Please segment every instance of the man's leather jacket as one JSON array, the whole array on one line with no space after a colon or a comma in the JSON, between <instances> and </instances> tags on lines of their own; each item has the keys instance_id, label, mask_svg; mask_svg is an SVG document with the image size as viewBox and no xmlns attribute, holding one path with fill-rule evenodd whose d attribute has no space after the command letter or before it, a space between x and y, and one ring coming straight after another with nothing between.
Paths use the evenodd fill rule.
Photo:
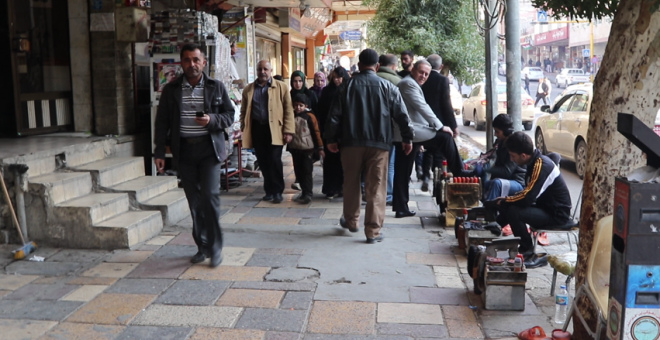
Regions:
<instances>
[{"instance_id":1,"label":"man's leather jacket","mask_svg":"<svg viewBox=\"0 0 660 340\"><path fill-rule=\"evenodd\" d=\"M340 143L342 147L372 147L390 151L393 138L393 124L395 123L399 125L404 143L411 143L414 133L409 121L408 113L398 88L388 81L377 76L373 70L365 70L353 76L341 90L331 107L324 136L328 144Z\"/></svg>"}]
</instances>

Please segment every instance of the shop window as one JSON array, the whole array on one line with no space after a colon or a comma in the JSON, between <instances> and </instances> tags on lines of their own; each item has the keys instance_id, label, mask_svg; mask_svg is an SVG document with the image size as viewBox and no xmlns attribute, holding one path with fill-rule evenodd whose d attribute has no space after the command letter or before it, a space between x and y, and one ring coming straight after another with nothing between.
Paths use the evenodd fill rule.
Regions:
<instances>
[{"instance_id":1,"label":"shop window","mask_svg":"<svg viewBox=\"0 0 660 340\"><path fill-rule=\"evenodd\" d=\"M297 48L293 48L293 70L296 70L304 72L305 71L305 67L304 63L305 59L305 50L303 49Z\"/></svg>"}]
</instances>

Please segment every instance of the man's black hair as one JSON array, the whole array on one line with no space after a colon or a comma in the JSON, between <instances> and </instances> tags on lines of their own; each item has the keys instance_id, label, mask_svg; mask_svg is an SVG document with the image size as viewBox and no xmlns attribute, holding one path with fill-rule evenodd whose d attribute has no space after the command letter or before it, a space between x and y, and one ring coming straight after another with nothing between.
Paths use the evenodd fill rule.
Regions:
<instances>
[{"instance_id":1,"label":"man's black hair","mask_svg":"<svg viewBox=\"0 0 660 340\"><path fill-rule=\"evenodd\" d=\"M397 64L397 60L396 56L389 54L384 54L379 57L379 63L381 67L386 67Z\"/></svg>"},{"instance_id":2,"label":"man's black hair","mask_svg":"<svg viewBox=\"0 0 660 340\"><path fill-rule=\"evenodd\" d=\"M378 53L375 50L371 49L364 49L359 55L359 61L362 67L367 67L376 65L378 63L379 57Z\"/></svg>"},{"instance_id":3,"label":"man's black hair","mask_svg":"<svg viewBox=\"0 0 660 340\"><path fill-rule=\"evenodd\" d=\"M530 156L534 154L534 146L531 137L521 131L517 131L508 137L505 143L505 147L506 147L508 151L513 152L517 154L526 154Z\"/></svg>"},{"instance_id":4,"label":"man's black hair","mask_svg":"<svg viewBox=\"0 0 660 340\"><path fill-rule=\"evenodd\" d=\"M510 135L514 132L513 127L513 123L510 116L507 114L500 114L495 117L495 118L492 123L493 127L498 129L502 131L506 137Z\"/></svg>"},{"instance_id":5,"label":"man's black hair","mask_svg":"<svg viewBox=\"0 0 660 340\"><path fill-rule=\"evenodd\" d=\"M273 78L279 81L283 81L283 79L282 75L276 75L274 76L273 77Z\"/></svg>"},{"instance_id":6,"label":"man's black hair","mask_svg":"<svg viewBox=\"0 0 660 340\"><path fill-rule=\"evenodd\" d=\"M414 54L413 52L409 50L404 50L406 51L401 52L401 56L406 55L407 55L411 58L414 58Z\"/></svg>"},{"instance_id":7,"label":"man's black hair","mask_svg":"<svg viewBox=\"0 0 660 340\"><path fill-rule=\"evenodd\" d=\"M292 99L292 103L303 103L306 105L307 105L308 99L307 95L306 95L303 93L299 93L295 95L294 96Z\"/></svg>"},{"instance_id":8,"label":"man's black hair","mask_svg":"<svg viewBox=\"0 0 660 340\"><path fill-rule=\"evenodd\" d=\"M180 56L181 61L183 58L184 52L188 51L190 52L194 52L195 50L199 50L201 54L205 59L205 55L203 51L199 45L192 43L188 44L186 44L181 47Z\"/></svg>"}]
</instances>

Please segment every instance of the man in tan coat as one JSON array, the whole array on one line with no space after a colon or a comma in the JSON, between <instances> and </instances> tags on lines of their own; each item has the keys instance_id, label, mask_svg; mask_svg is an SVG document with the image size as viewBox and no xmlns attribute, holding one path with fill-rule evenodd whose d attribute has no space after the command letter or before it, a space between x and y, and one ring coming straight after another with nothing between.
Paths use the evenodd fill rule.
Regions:
<instances>
[{"instance_id":1,"label":"man in tan coat","mask_svg":"<svg viewBox=\"0 0 660 340\"><path fill-rule=\"evenodd\" d=\"M268 61L262 59L257 66L257 80L246 87L243 92L240 118L243 135L242 143L244 148L254 148L258 162L264 178L264 189L266 194L263 200L281 204L284 187L283 165L281 160L283 145L289 143L295 133L294 115L289 90L285 83L276 80L271 77L272 67Z\"/></svg>"}]
</instances>

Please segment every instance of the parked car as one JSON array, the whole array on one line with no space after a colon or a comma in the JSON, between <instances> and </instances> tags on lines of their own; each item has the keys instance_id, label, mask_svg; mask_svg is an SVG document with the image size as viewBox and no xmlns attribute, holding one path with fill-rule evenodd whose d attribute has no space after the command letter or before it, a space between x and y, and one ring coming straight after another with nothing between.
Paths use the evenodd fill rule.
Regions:
<instances>
[{"instance_id":1,"label":"parked car","mask_svg":"<svg viewBox=\"0 0 660 340\"><path fill-rule=\"evenodd\" d=\"M521 79L523 80L525 79L525 75L527 74L530 80L537 81L542 78L544 77L544 73L542 69L539 67L526 67L522 69L521 74Z\"/></svg>"},{"instance_id":2,"label":"parked car","mask_svg":"<svg viewBox=\"0 0 660 340\"><path fill-rule=\"evenodd\" d=\"M474 85L471 92L463 102L463 110L462 108L464 126L469 126L471 122L475 122L475 130L484 130L486 123L486 107L487 103L485 89L485 83L482 82ZM532 126L535 117L534 100L525 90L521 88L522 110L522 117L523 125L526 130L530 130ZM496 86L498 95L498 114L507 114L506 83L498 82Z\"/></svg>"},{"instance_id":3,"label":"parked car","mask_svg":"<svg viewBox=\"0 0 660 340\"><path fill-rule=\"evenodd\" d=\"M450 96L452 105L455 115L460 115L461 113L462 106L463 102L463 98L459 90L458 89L454 84L450 84Z\"/></svg>"},{"instance_id":4,"label":"parked car","mask_svg":"<svg viewBox=\"0 0 660 340\"><path fill-rule=\"evenodd\" d=\"M565 159L575 162L576 172L579 177L583 178L586 166L587 136L589 121L589 115L593 93L593 83L569 86L558 98L552 106L542 106L541 110L546 112L536 120L535 136L536 148L543 153L554 152L558 153ZM660 135L660 110L656 116L654 131Z\"/></svg>"},{"instance_id":5,"label":"parked car","mask_svg":"<svg viewBox=\"0 0 660 340\"><path fill-rule=\"evenodd\" d=\"M559 89L562 85L567 88L570 85L581 83L585 83L590 82L590 76L581 69L569 68L564 68L556 77L556 85Z\"/></svg>"}]
</instances>

